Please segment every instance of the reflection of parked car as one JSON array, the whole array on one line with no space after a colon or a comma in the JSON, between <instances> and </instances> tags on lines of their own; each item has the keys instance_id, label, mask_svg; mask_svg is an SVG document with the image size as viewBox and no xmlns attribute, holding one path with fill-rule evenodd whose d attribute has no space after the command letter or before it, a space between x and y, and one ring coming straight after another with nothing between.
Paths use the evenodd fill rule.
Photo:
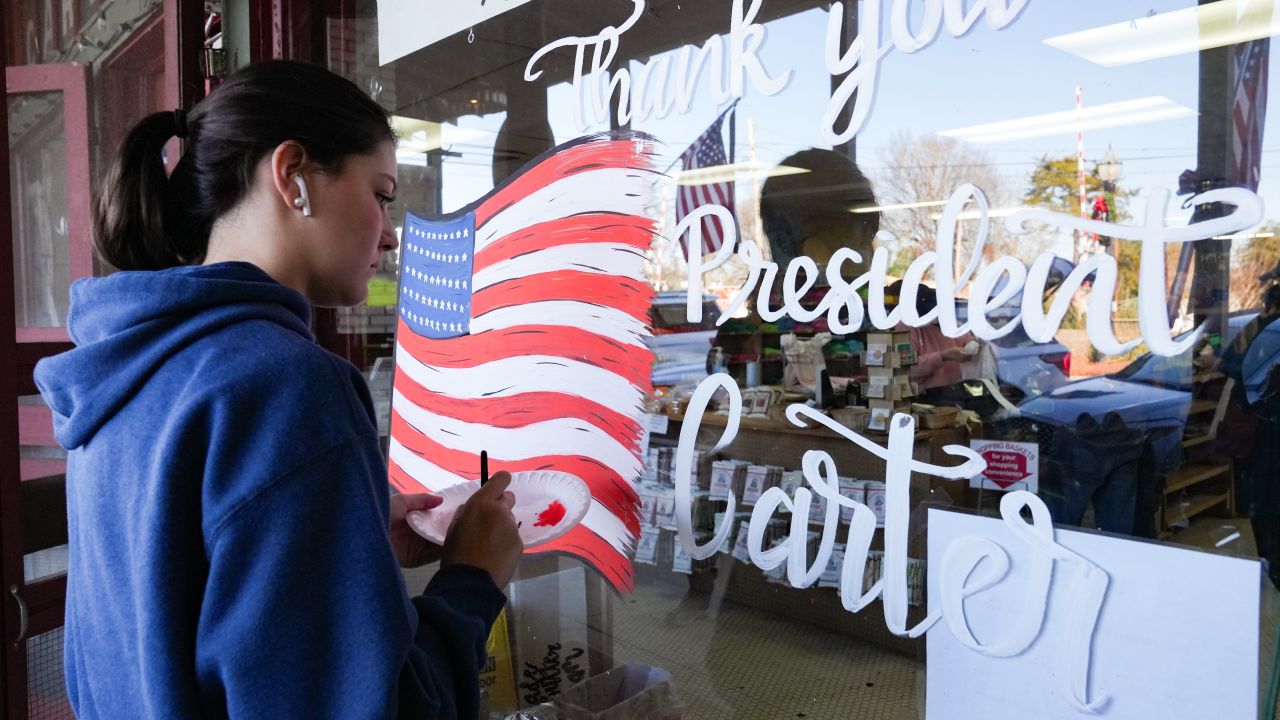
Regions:
<instances>
[{"instance_id":1,"label":"reflection of parked car","mask_svg":"<svg viewBox=\"0 0 1280 720\"><path fill-rule=\"evenodd\" d=\"M1260 399L1272 368L1280 358L1280 321L1273 321L1264 328L1250 344L1248 350L1241 360L1241 373L1243 377L1245 394L1249 403L1257 403Z\"/></svg>"},{"instance_id":2,"label":"reflection of parked car","mask_svg":"<svg viewBox=\"0 0 1280 720\"><path fill-rule=\"evenodd\" d=\"M672 385L685 380L700 380L706 377L707 354L716 334L715 324L720 312L712 295L703 295L703 316L700 322L692 323L688 321L686 293L682 291L667 291L658 293L650 310L653 334L648 344L655 355L652 377L653 385Z\"/></svg>"},{"instance_id":3,"label":"reflection of parked car","mask_svg":"<svg viewBox=\"0 0 1280 720\"><path fill-rule=\"evenodd\" d=\"M1068 348L1055 340L1047 343L1037 343L1027 336L1020 324L1010 334L989 342L996 364L998 382L1004 395L1015 402L1025 397L1033 397L1044 394L1068 382L1071 365L1071 354Z\"/></svg>"},{"instance_id":4,"label":"reflection of parked car","mask_svg":"<svg viewBox=\"0 0 1280 720\"><path fill-rule=\"evenodd\" d=\"M1197 370L1193 363L1192 350L1168 357L1144 354L1117 373L1066 383L1044 395L1029 398L1017 406L1021 416L1031 422L1040 435L1042 444L1055 427L1074 427L1080 415L1084 413L1099 417L1108 412L1116 412L1128 427L1143 430L1154 449L1157 469L1162 472L1172 471L1181 463L1183 430L1187 424ZM1255 316L1255 311L1230 317L1227 342ZM1272 358L1270 365L1280 358Z\"/></svg>"},{"instance_id":5,"label":"reflection of parked car","mask_svg":"<svg viewBox=\"0 0 1280 720\"><path fill-rule=\"evenodd\" d=\"M1034 343L1020 324L1006 336L988 342L996 365L997 381L1004 396L1014 402L1044 394L1066 383L1070 375L1071 351L1056 339L1046 343ZM1000 327L1020 311L1021 297L1020 293L1008 303L986 313L993 326ZM967 322L967 303L957 302L957 317L960 322Z\"/></svg>"}]
</instances>

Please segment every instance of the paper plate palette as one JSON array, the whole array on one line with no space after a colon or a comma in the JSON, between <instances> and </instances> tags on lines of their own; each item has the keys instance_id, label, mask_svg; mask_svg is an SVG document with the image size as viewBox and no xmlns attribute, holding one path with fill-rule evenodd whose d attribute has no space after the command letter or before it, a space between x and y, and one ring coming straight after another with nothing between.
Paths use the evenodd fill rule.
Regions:
<instances>
[{"instance_id":1,"label":"paper plate palette","mask_svg":"<svg viewBox=\"0 0 1280 720\"><path fill-rule=\"evenodd\" d=\"M589 488L581 479L572 474L550 471L527 471L513 473L508 490L516 497L513 512L519 527L519 534L526 549L546 543L561 536L580 523L588 511L591 501ZM434 543L442 544L456 512L479 488L479 482L464 482L449 487L437 493L444 501L441 505L428 511L410 511L405 520L415 532Z\"/></svg>"}]
</instances>

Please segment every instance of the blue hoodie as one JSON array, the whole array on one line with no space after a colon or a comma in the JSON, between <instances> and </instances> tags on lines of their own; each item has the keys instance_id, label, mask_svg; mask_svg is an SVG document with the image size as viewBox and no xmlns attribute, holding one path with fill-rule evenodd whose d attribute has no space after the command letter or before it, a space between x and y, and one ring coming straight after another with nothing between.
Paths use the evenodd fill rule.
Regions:
<instances>
[{"instance_id":1,"label":"blue hoodie","mask_svg":"<svg viewBox=\"0 0 1280 720\"><path fill-rule=\"evenodd\" d=\"M318 346L310 332L305 299L245 262L153 272L125 272L73 284L68 326L77 348L38 363L35 379L54 414L56 438L68 451L69 570L66 615L65 672L72 705L79 718L271 717L284 718L475 718L478 710L478 671L485 658L485 639L505 600L486 572L466 565L441 568L422 595L410 599L388 539L389 491L367 387L356 368Z\"/></svg>"}]
</instances>

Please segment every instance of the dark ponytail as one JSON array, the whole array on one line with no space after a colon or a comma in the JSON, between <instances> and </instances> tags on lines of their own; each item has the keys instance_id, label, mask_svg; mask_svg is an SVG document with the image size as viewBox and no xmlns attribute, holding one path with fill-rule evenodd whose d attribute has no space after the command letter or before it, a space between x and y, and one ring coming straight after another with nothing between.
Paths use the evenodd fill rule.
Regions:
<instances>
[{"instance_id":1,"label":"dark ponytail","mask_svg":"<svg viewBox=\"0 0 1280 720\"><path fill-rule=\"evenodd\" d=\"M93 236L100 256L116 267L123 269L154 269L182 264L177 249L171 246L166 220L169 183L163 163L162 153L166 143L176 135L175 113L159 112L145 118L132 128L122 144L118 156L108 171L93 212Z\"/></svg>"},{"instance_id":2,"label":"dark ponytail","mask_svg":"<svg viewBox=\"0 0 1280 720\"><path fill-rule=\"evenodd\" d=\"M395 139L387 113L353 83L318 66L286 61L256 63L234 74L186 115L179 112L159 112L146 117L130 131L105 178L94 209L94 240L101 258L121 270L152 270L201 262L206 254L210 232L216 220L236 206L247 194L257 163L284 141L293 140L304 146L310 163L323 171L337 171L346 157L372 151L382 142ZM182 131L186 136L185 153L170 177L166 177L162 159L163 146Z\"/></svg>"}]
</instances>

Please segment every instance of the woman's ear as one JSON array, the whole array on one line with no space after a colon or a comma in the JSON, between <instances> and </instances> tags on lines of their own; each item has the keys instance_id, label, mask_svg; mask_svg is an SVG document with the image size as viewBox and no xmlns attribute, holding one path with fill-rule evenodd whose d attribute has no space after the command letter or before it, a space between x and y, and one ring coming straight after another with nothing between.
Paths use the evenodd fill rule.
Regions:
<instances>
[{"instance_id":1,"label":"woman's ear","mask_svg":"<svg viewBox=\"0 0 1280 720\"><path fill-rule=\"evenodd\" d=\"M306 196L304 183L298 183L295 177L305 172L307 164L307 154L301 144L293 140L288 140L277 146L268 158L272 191L282 204L291 211L310 210L309 205L310 199Z\"/></svg>"}]
</instances>

